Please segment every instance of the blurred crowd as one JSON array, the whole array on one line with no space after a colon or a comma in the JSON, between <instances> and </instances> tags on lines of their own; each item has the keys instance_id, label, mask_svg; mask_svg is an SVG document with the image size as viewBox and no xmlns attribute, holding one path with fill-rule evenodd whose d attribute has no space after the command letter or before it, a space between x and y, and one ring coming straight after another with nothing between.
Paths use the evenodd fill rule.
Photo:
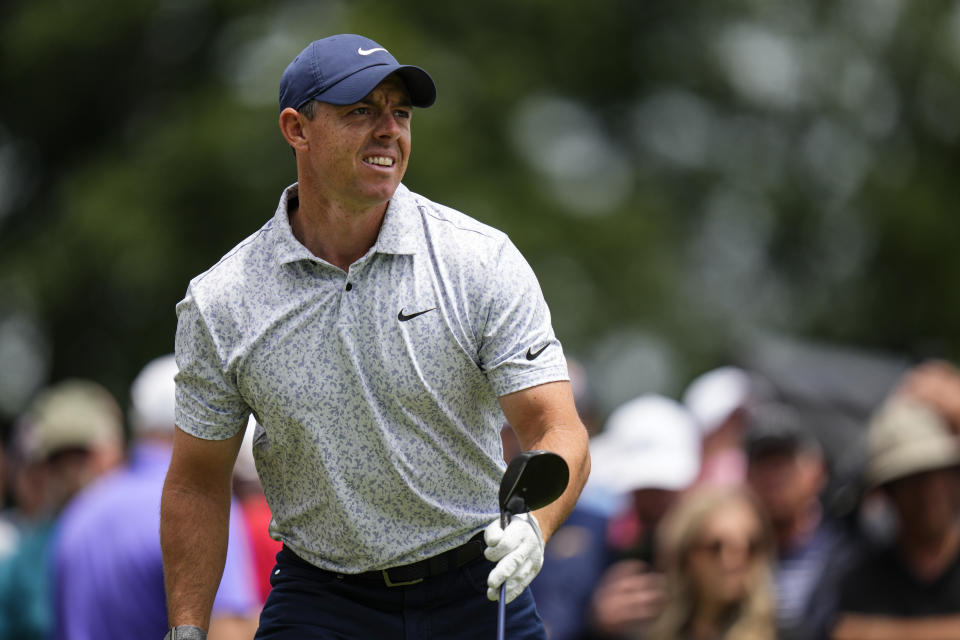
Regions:
<instances>
[{"instance_id":1,"label":"blurred crowd","mask_svg":"<svg viewBox=\"0 0 960 640\"><path fill-rule=\"evenodd\" d=\"M149 362L131 384L129 410L123 411L115 399L100 383L81 379L63 380L42 391L17 421L4 443L1 474L5 504L0 514L0 640L45 640L51 638L76 640L162 638L168 629L159 530L161 492L173 448L176 363L170 354ZM231 511L226 563L211 622L209 640L251 640L256 629L258 615L269 588L269 575L280 544L268 536L270 514L253 465L251 423L237 461L233 479L234 501Z\"/></svg>"},{"instance_id":2,"label":"blurred crowd","mask_svg":"<svg viewBox=\"0 0 960 640\"><path fill-rule=\"evenodd\" d=\"M581 384L578 402L591 429L592 475L573 514L547 544L545 564L532 586L552 640L907 639L960 638L960 372L948 362L926 361L906 371L863 418L857 439L840 451L825 446L824 426L761 374L731 365L711 370L690 381L679 399L648 393L618 406L602 424L590 423L592 408L589 385Z\"/></svg>"},{"instance_id":3,"label":"blurred crowd","mask_svg":"<svg viewBox=\"0 0 960 640\"><path fill-rule=\"evenodd\" d=\"M551 640L932 639L960 636L960 371L945 361L924 362L904 372L864 418L853 452L836 450L814 418L761 373L730 365L714 369L692 379L678 398L646 393L619 406L600 421L590 380L577 361L569 364L578 409L591 434L592 475L573 513L547 544L545 564L532 587ZM159 532L159 498L173 446L175 361L170 354L147 363L130 387L130 406L124 411L106 389L92 380L63 380L41 391L6 436L0 458L0 640L120 638L161 638L167 629ZM251 456L255 424L251 422L235 469L229 547L209 637L213 640L252 639L279 544L268 533L270 516ZM518 449L507 425L502 438L507 459Z\"/></svg>"}]
</instances>

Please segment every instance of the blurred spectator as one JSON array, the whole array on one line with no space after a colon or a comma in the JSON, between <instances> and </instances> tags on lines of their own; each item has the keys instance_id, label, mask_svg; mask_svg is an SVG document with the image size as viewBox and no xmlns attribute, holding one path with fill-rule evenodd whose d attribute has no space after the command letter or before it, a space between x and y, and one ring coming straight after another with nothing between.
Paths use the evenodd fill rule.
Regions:
<instances>
[{"instance_id":1,"label":"blurred spectator","mask_svg":"<svg viewBox=\"0 0 960 640\"><path fill-rule=\"evenodd\" d=\"M697 487L682 498L664 519L658 531L658 562L666 574L666 605L644 638L660 640L772 640L776 637L770 576L771 537L760 505L750 492L740 487L720 486Z\"/></svg>"},{"instance_id":2,"label":"blurred spectator","mask_svg":"<svg viewBox=\"0 0 960 640\"><path fill-rule=\"evenodd\" d=\"M4 450L4 478L8 486L11 500L0 513L0 532L2 532L2 545L0 545L0 566L17 549L23 530L32 526L46 514L43 492L46 483L44 478L45 460L28 459L23 434L26 430L25 422L21 420L9 433L9 443Z\"/></svg>"},{"instance_id":3,"label":"blurred spectator","mask_svg":"<svg viewBox=\"0 0 960 640\"><path fill-rule=\"evenodd\" d=\"M578 360L572 357L567 358L568 371L576 408L579 416L591 437L597 435L602 427L597 406L596 395L591 381L583 364Z\"/></svg>"},{"instance_id":4,"label":"blurred spectator","mask_svg":"<svg viewBox=\"0 0 960 640\"><path fill-rule=\"evenodd\" d=\"M257 425L255 418L251 416L248 423L234 469L233 482L234 493L240 504L247 530L252 556L254 574L253 578L261 605L265 600L271 588L270 579L271 573L276 563L276 554L282 549L282 543L272 538L270 534L272 515L256 470L253 448Z\"/></svg>"},{"instance_id":5,"label":"blurred spectator","mask_svg":"<svg viewBox=\"0 0 960 640\"><path fill-rule=\"evenodd\" d=\"M947 420L930 406L917 400L915 395L901 390L878 411L871 422L867 436L866 480L869 487L880 491L890 502L899 524L893 542L865 556L843 580L838 608L841 612L833 637L839 640L866 638L881 640L960 638L960 467L960 442L950 430Z\"/></svg>"},{"instance_id":6,"label":"blurred spectator","mask_svg":"<svg viewBox=\"0 0 960 640\"><path fill-rule=\"evenodd\" d=\"M591 441L592 471L582 502L597 494L606 492L626 497L621 513L583 524L566 536L561 529L548 544L546 560L537 580L548 587L535 588L534 593L552 639L583 638L622 638L638 633L660 610L663 604L663 578L653 568L655 528L682 490L691 485L699 470L699 432L690 415L682 405L666 397L650 394L629 401L612 412L602 433Z\"/></svg>"},{"instance_id":7,"label":"blurred spectator","mask_svg":"<svg viewBox=\"0 0 960 640\"><path fill-rule=\"evenodd\" d=\"M590 451L596 451L600 465L591 473L591 480L631 499L632 507L617 520L611 533L613 544L621 549L629 549L632 556L652 563L655 527L681 491L690 487L700 471L700 445L698 429L690 414L682 405L667 397L654 394L646 394L624 404L611 413L603 434L594 439Z\"/></svg>"},{"instance_id":8,"label":"blurred spectator","mask_svg":"<svg viewBox=\"0 0 960 640\"><path fill-rule=\"evenodd\" d=\"M159 516L161 489L171 455L174 424L174 379L177 369L173 356L165 356L148 363L132 384L130 418L133 440L129 463L81 492L64 512L54 550L56 629L53 637L59 640L162 638L168 629L159 534ZM226 565L214 609L209 636L210 640L250 640L255 632L258 603L253 587L247 538L239 508L231 512Z\"/></svg>"},{"instance_id":9,"label":"blurred spectator","mask_svg":"<svg viewBox=\"0 0 960 640\"><path fill-rule=\"evenodd\" d=\"M13 427L10 437L10 442L5 452L5 465L6 477L12 502L0 514L0 521L5 522L18 538L21 529L40 518L45 511L43 491L45 486L44 475L45 460L29 459L25 439L26 423L22 420Z\"/></svg>"},{"instance_id":10,"label":"blurred spectator","mask_svg":"<svg viewBox=\"0 0 960 640\"><path fill-rule=\"evenodd\" d=\"M21 461L17 482L31 481L30 491L20 486L15 495L25 499L23 517L28 521L13 553L0 563L0 640L46 639L53 628L54 614L50 581L52 547L59 512L74 494L99 475L114 467L122 459L123 445L122 412L111 394L98 384L88 380L67 380L41 392L15 427L16 457Z\"/></svg>"},{"instance_id":11,"label":"blurred spectator","mask_svg":"<svg viewBox=\"0 0 960 640\"><path fill-rule=\"evenodd\" d=\"M19 535L17 528L7 515L5 508L4 512L0 512L0 561L14 551ZM0 505L5 504L5 500L9 467L8 448L0 441Z\"/></svg>"},{"instance_id":12,"label":"blurred spectator","mask_svg":"<svg viewBox=\"0 0 960 640\"><path fill-rule=\"evenodd\" d=\"M707 372L694 379L687 387L683 394L682 401L696 421L701 431L702 443L702 462L697 484L739 484L744 480L746 464L741 447L743 412L754 397L753 380L747 372L737 367L725 366Z\"/></svg>"},{"instance_id":13,"label":"blurred spectator","mask_svg":"<svg viewBox=\"0 0 960 640\"><path fill-rule=\"evenodd\" d=\"M748 459L747 480L763 507L772 525L776 554L774 577L776 586L778 639L784 640L823 637L834 613L840 572L853 560L852 545L845 529L825 515L821 502L821 494L827 485L828 471L822 448L812 431L793 407L777 403L766 403L751 408L744 415L744 448Z\"/></svg>"}]
</instances>

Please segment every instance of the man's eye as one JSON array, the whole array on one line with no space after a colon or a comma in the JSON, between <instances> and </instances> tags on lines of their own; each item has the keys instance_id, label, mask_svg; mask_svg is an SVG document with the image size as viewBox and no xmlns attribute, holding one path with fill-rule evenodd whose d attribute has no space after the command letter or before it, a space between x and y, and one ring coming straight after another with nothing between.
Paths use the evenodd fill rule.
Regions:
<instances>
[{"instance_id":1,"label":"man's eye","mask_svg":"<svg viewBox=\"0 0 960 640\"><path fill-rule=\"evenodd\" d=\"M352 112L361 115L365 115L369 113L370 109L367 107L359 107L355 109Z\"/></svg>"},{"instance_id":2,"label":"man's eye","mask_svg":"<svg viewBox=\"0 0 960 640\"><path fill-rule=\"evenodd\" d=\"M397 110L395 113L396 116L400 118L408 119L412 116L411 115L410 111L406 110Z\"/></svg>"}]
</instances>

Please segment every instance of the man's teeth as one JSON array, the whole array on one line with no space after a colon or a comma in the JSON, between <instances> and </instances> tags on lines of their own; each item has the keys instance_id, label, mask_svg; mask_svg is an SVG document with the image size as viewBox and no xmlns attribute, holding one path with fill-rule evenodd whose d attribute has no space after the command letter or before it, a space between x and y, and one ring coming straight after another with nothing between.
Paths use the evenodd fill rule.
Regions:
<instances>
[{"instance_id":1,"label":"man's teeth","mask_svg":"<svg viewBox=\"0 0 960 640\"><path fill-rule=\"evenodd\" d=\"M365 162L382 166L386 166L388 167L393 166L394 162L393 158L378 156L371 157L365 158Z\"/></svg>"}]
</instances>

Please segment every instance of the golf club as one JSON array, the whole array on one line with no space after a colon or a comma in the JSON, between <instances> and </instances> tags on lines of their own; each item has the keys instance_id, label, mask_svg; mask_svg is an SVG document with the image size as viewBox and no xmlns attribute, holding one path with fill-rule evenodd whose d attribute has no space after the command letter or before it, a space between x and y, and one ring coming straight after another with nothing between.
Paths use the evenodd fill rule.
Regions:
<instances>
[{"instance_id":1,"label":"golf club","mask_svg":"<svg viewBox=\"0 0 960 640\"><path fill-rule=\"evenodd\" d=\"M502 530L506 528L512 516L541 508L556 500L565 490L569 479L568 466L562 457L555 453L543 450L521 451L510 462L501 481L499 492L500 522ZM500 587L498 607L498 627L497 640L505 640L505 581Z\"/></svg>"}]
</instances>

